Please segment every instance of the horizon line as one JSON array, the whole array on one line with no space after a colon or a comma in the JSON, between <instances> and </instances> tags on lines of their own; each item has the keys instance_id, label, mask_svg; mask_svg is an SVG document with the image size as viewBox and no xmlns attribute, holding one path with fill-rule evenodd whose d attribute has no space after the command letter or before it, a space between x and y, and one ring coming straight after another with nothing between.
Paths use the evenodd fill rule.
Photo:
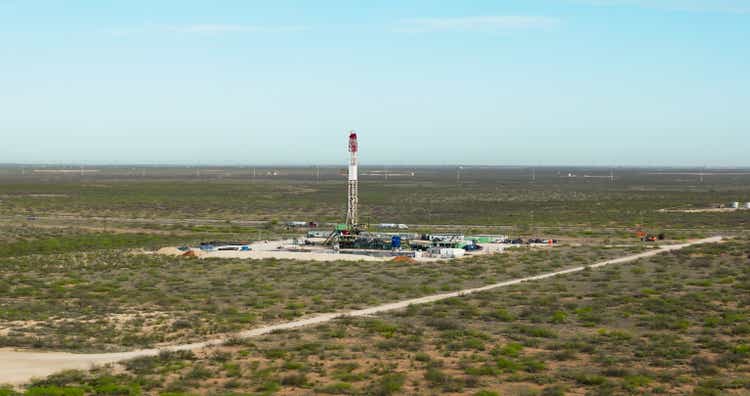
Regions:
<instances>
[{"instance_id":1,"label":"horizon line","mask_svg":"<svg viewBox=\"0 0 750 396\"><path fill-rule=\"evenodd\" d=\"M255 164L249 163L241 164L201 163L185 163L177 162L153 163L139 162L125 163L69 162L9 162L0 164L0 168L19 167L31 167L35 166L42 167L104 167L108 168L125 167L144 167L191 168L199 167L220 168L310 168L314 167L325 168L346 168L346 163L310 163L306 164L282 163L275 163ZM402 167L425 168L463 168L467 169L476 168L585 168L628 169L646 169L661 168L684 169L750 169L750 165L731 165L709 166L705 165L665 164L642 165L628 164L611 165L603 164L512 164L482 164L460 163L438 164L398 164L373 163L369 164L360 164L360 167L391 167L395 168Z\"/></svg>"}]
</instances>

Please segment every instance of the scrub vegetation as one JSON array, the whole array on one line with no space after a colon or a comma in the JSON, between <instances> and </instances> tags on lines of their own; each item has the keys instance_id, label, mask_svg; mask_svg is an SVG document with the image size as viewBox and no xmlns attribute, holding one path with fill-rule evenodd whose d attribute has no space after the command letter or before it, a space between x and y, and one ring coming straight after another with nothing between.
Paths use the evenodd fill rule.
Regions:
<instances>
[{"instance_id":1,"label":"scrub vegetation","mask_svg":"<svg viewBox=\"0 0 750 396\"><path fill-rule=\"evenodd\" d=\"M44 255L49 254L113 249L133 247L151 248L184 241L184 237L166 235L162 236L140 233L116 233L94 232L82 232L76 229L65 228L54 230L45 230L31 238L25 238L0 244L0 257L15 257L39 254ZM27 228L23 231L39 231L39 228Z\"/></svg>"},{"instance_id":2,"label":"scrub vegetation","mask_svg":"<svg viewBox=\"0 0 750 396\"><path fill-rule=\"evenodd\" d=\"M634 252L641 248L560 247L552 250L520 248L503 255L479 256L457 262L437 262L414 264L383 262L304 262L289 260L202 259L133 253L117 250L3 258L0 271L0 346L83 351L121 350L199 340L218 334L224 334L265 324L286 321L307 315L353 309L440 292L457 290L593 262Z\"/></svg>"},{"instance_id":3,"label":"scrub vegetation","mask_svg":"<svg viewBox=\"0 0 750 396\"><path fill-rule=\"evenodd\" d=\"M716 245L703 245L638 261L446 300L372 318L342 319L312 328L279 332L255 339L232 339L227 344L196 352L169 352L125 362L123 371L102 367L89 372L67 371L30 384L26 394L142 394L365 394L369 395L408 394L539 395L685 394L696 395L745 394L750 390L750 300L750 240L742 239Z\"/></svg>"},{"instance_id":4,"label":"scrub vegetation","mask_svg":"<svg viewBox=\"0 0 750 396\"><path fill-rule=\"evenodd\" d=\"M360 213L364 221L418 224L499 225L533 227L560 227L627 228L639 224L662 229L723 230L750 226L750 211L731 213L699 213L659 212L664 208L702 208L714 204L735 201L750 201L750 174L715 173L700 180L699 175L663 174L647 169L617 169L614 184L607 178L609 171L604 169L583 169L537 168L533 182L529 168L464 168L458 182L455 168L414 168L415 176L384 178L363 176L360 182ZM138 177L138 173L129 169L103 168L99 174L87 176L0 176L0 215L68 216L69 221L98 217L140 219L149 224L165 226L165 219L208 219L232 221L271 220L341 221L346 207L345 178L338 175L338 168L323 168L320 179L309 169L258 169L255 179L248 168L203 169L203 173L177 168L156 168L148 170L148 177ZM275 170L279 176L265 176ZM571 172L577 177L566 177Z\"/></svg>"},{"instance_id":5,"label":"scrub vegetation","mask_svg":"<svg viewBox=\"0 0 750 396\"><path fill-rule=\"evenodd\" d=\"M635 230L666 234L668 243L717 234L734 237L721 244L700 246L647 259L443 301L369 318L342 319L323 325L248 339L232 339L223 346L192 352L171 352L87 371L68 371L35 381L22 390L0 388L0 396L22 392L30 395L247 394L465 394L476 395L649 394L738 395L750 393L750 240L750 210L687 213L660 209L700 209L734 201L750 201L750 174L716 171L702 179L687 172L669 175L646 169L618 169L614 183L607 179L608 170L537 168L532 181L529 168L464 168L458 181L455 168L414 168L415 177L363 177L360 183L361 217L368 223L394 222L411 224L410 232L498 233L516 237L559 238L562 244L551 249L522 248L493 256L478 256L455 262L404 263L384 262L308 262L280 260L202 259L149 254L157 247L191 245L210 240L253 241L291 236L295 231L284 228L285 221L342 221L346 206L345 181L336 168L322 168L319 180L309 168L269 169L233 168L190 169L186 168L107 168L86 175L41 173L0 166L0 347L81 352L129 350L203 340L319 313L341 311L496 282L581 265L642 251L649 245L635 238Z\"/></svg>"}]
</instances>

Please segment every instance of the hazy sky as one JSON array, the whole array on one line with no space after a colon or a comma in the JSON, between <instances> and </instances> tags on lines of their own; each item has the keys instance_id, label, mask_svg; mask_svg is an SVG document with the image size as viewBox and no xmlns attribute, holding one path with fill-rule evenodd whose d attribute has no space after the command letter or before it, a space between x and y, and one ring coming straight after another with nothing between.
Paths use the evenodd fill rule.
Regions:
<instances>
[{"instance_id":1,"label":"hazy sky","mask_svg":"<svg viewBox=\"0 0 750 396\"><path fill-rule=\"evenodd\" d=\"M174 163L257 164L331 164L345 161L347 129L360 131L363 164L437 164L750 165L750 0L642 0L346 1L82 1L0 0L0 162Z\"/></svg>"}]
</instances>

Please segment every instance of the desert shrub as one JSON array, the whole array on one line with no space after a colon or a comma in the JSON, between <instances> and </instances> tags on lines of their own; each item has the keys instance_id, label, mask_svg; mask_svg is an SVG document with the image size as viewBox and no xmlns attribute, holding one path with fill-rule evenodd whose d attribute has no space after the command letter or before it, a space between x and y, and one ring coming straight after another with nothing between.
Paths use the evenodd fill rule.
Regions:
<instances>
[{"instance_id":1,"label":"desert shrub","mask_svg":"<svg viewBox=\"0 0 750 396\"><path fill-rule=\"evenodd\" d=\"M384 337L388 338L393 337L397 330L398 330L398 326L392 323L389 323L382 320L370 320L365 323L365 328Z\"/></svg>"},{"instance_id":2,"label":"desert shrub","mask_svg":"<svg viewBox=\"0 0 750 396\"><path fill-rule=\"evenodd\" d=\"M606 377L598 374L585 372L581 371L575 371L577 372L567 373L566 376L572 379L582 385L601 385L607 382Z\"/></svg>"},{"instance_id":3,"label":"desert shrub","mask_svg":"<svg viewBox=\"0 0 750 396\"><path fill-rule=\"evenodd\" d=\"M446 384L450 381L450 377L446 374L440 370L436 368L429 368L424 375L425 380L426 380L433 386L440 386Z\"/></svg>"},{"instance_id":4,"label":"desert shrub","mask_svg":"<svg viewBox=\"0 0 750 396\"><path fill-rule=\"evenodd\" d=\"M469 337L465 339L464 339L460 346L460 349L469 349L476 350L480 351L485 349L484 341L482 339L474 337Z\"/></svg>"},{"instance_id":5,"label":"desert shrub","mask_svg":"<svg viewBox=\"0 0 750 396\"><path fill-rule=\"evenodd\" d=\"M237 363L225 363L222 367L223 369L226 373L227 377L241 377L242 373L241 366Z\"/></svg>"},{"instance_id":6,"label":"desert shrub","mask_svg":"<svg viewBox=\"0 0 750 396\"><path fill-rule=\"evenodd\" d=\"M690 360L690 364L696 374L700 376L713 375L717 374L719 370L715 362L708 358L701 356L695 356Z\"/></svg>"},{"instance_id":7,"label":"desert shrub","mask_svg":"<svg viewBox=\"0 0 750 396\"><path fill-rule=\"evenodd\" d=\"M81 388L69 387L62 387L51 385L49 386L33 386L26 390L25 394L31 396L81 396L85 394L85 389Z\"/></svg>"},{"instance_id":8,"label":"desert shrub","mask_svg":"<svg viewBox=\"0 0 750 396\"><path fill-rule=\"evenodd\" d=\"M302 373L296 373L294 374L290 374L282 377L280 381L281 385L287 386L300 387L304 387L307 383L307 378L306 374Z\"/></svg>"},{"instance_id":9,"label":"desert shrub","mask_svg":"<svg viewBox=\"0 0 750 396\"><path fill-rule=\"evenodd\" d=\"M431 359L429 355L429 354L422 352L417 352L414 357L416 361L425 362L429 362Z\"/></svg>"},{"instance_id":10,"label":"desert shrub","mask_svg":"<svg viewBox=\"0 0 750 396\"><path fill-rule=\"evenodd\" d=\"M483 365L474 367L466 367L464 370L466 374L474 376L496 376L502 373L502 371L498 367L488 364Z\"/></svg>"},{"instance_id":11,"label":"desert shrub","mask_svg":"<svg viewBox=\"0 0 750 396\"><path fill-rule=\"evenodd\" d=\"M46 386L32 386L26 390L25 395L30 396L83 396L86 392L85 388L75 387L62 387L51 385Z\"/></svg>"},{"instance_id":12,"label":"desert shrub","mask_svg":"<svg viewBox=\"0 0 750 396\"><path fill-rule=\"evenodd\" d=\"M368 393L377 396L384 396L391 395L401 390L406 380L406 375L399 373L390 373L383 376L372 384L368 390Z\"/></svg>"},{"instance_id":13,"label":"desert shrub","mask_svg":"<svg viewBox=\"0 0 750 396\"><path fill-rule=\"evenodd\" d=\"M602 322L603 320L599 312L595 311L593 307L583 307L575 310L575 313L578 320L582 322L584 326L593 326Z\"/></svg>"},{"instance_id":14,"label":"desert shrub","mask_svg":"<svg viewBox=\"0 0 750 396\"><path fill-rule=\"evenodd\" d=\"M266 393L273 393L278 391L281 389L281 385L276 381L267 381L260 385L257 389L258 391Z\"/></svg>"},{"instance_id":15,"label":"desert shrub","mask_svg":"<svg viewBox=\"0 0 750 396\"><path fill-rule=\"evenodd\" d=\"M183 319L176 319L172 324L172 329L175 330L190 329L194 327L194 322L189 320Z\"/></svg>"},{"instance_id":16,"label":"desert shrub","mask_svg":"<svg viewBox=\"0 0 750 396\"><path fill-rule=\"evenodd\" d=\"M544 388L541 393L541 396L565 396L566 392L566 390L564 387L557 385L553 386L549 386Z\"/></svg>"},{"instance_id":17,"label":"desert shrub","mask_svg":"<svg viewBox=\"0 0 750 396\"><path fill-rule=\"evenodd\" d=\"M693 389L692 396L718 396L722 395L722 390L711 386L699 385Z\"/></svg>"},{"instance_id":18,"label":"desert shrub","mask_svg":"<svg viewBox=\"0 0 750 396\"><path fill-rule=\"evenodd\" d=\"M617 377L622 378L632 374L632 370L626 368L620 367L606 367L602 372L602 374L608 377Z\"/></svg>"},{"instance_id":19,"label":"desert shrub","mask_svg":"<svg viewBox=\"0 0 750 396\"><path fill-rule=\"evenodd\" d=\"M460 330L464 328L461 323L455 320L443 318L429 318L425 323L429 326L437 330L442 331Z\"/></svg>"},{"instance_id":20,"label":"desert shrub","mask_svg":"<svg viewBox=\"0 0 750 396\"><path fill-rule=\"evenodd\" d=\"M505 308L498 308L486 315L489 317L489 318L504 322L509 322L515 320L515 316Z\"/></svg>"},{"instance_id":21,"label":"desert shrub","mask_svg":"<svg viewBox=\"0 0 750 396\"><path fill-rule=\"evenodd\" d=\"M254 346L254 343L248 338L244 338L235 336L231 336L226 340L224 341L223 345L228 346Z\"/></svg>"},{"instance_id":22,"label":"desert shrub","mask_svg":"<svg viewBox=\"0 0 750 396\"><path fill-rule=\"evenodd\" d=\"M81 384L86 382L87 377L86 372L79 370L63 370L63 371L53 374L43 379L35 380L31 383L32 387L40 387L40 389L46 386L50 386L50 389L54 389L54 387L63 387L72 384Z\"/></svg>"},{"instance_id":23,"label":"desert shrub","mask_svg":"<svg viewBox=\"0 0 750 396\"><path fill-rule=\"evenodd\" d=\"M531 337L548 338L555 338L558 336L554 330L542 327L522 325L518 325L513 328L520 333Z\"/></svg>"},{"instance_id":24,"label":"desert shrub","mask_svg":"<svg viewBox=\"0 0 750 396\"><path fill-rule=\"evenodd\" d=\"M695 352L693 346L689 343L674 335L664 334L650 334L646 345L641 349L637 351L637 355L643 355L651 357L654 362L664 365L670 365L676 360L680 360L688 358Z\"/></svg>"},{"instance_id":25,"label":"desert shrub","mask_svg":"<svg viewBox=\"0 0 750 396\"><path fill-rule=\"evenodd\" d=\"M495 362L497 366L502 372L511 373L516 371L522 368L520 364L510 359L503 357L498 357Z\"/></svg>"},{"instance_id":26,"label":"desert shrub","mask_svg":"<svg viewBox=\"0 0 750 396\"><path fill-rule=\"evenodd\" d=\"M138 375L151 374L162 368L173 364L177 362L188 360L195 360L196 357L192 351L186 350L171 351L169 350L163 350L156 356L150 356L140 357L125 361L123 364L128 371ZM177 368L182 367L178 365Z\"/></svg>"},{"instance_id":27,"label":"desert shrub","mask_svg":"<svg viewBox=\"0 0 750 396\"><path fill-rule=\"evenodd\" d=\"M287 354L287 351L283 349L277 348L274 348L263 351L263 354L266 359L271 359L271 360L284 358Z\"/></svg>"},{"instance_id":28,"label":"desert shrub","mask_svg":"<svg viewBox=\"0 0 750 396\"><path fill-rule=\"evenodd\" d=\"M20 393L16 392L11 386L6 386L0 385L0 396L20 396Z\"/></svg>"},{"instance_id":29,"label":"desert shrub","mask_svg":"<svg viewBox=\"0 0 750 396\"><path fill-rule=\"evenodd\" d=\"M607 378L597 374L590 374L582 373L576 375L573 377L579 384L586 385L601 385L607 382Z\"/></svg>"},{"instance_id":30,"label":"desert shrub","mask_svg":"<svg viewBox=\"0 0 750 396\"><path fill-rule=\"evenodd\" d=\"M216 362L222 363L226 362L231 359L232 355L231 353L217 350L212 353L209 358L211 361Z\"/></svg>"},{"instance_id":31,"label":"desert shrub","mask_svg":"<svg viewBox=\"0 0 750 396\"><path fill-rule=\"evenodd\" d=\"M550 321L550 323L560 324L565 322L567 318L567 314L565 312L561 311L557 311L553 313L553 314L549 321Z\"/></svg>"},{"instance_id":32,"label":"desert shrub","mask_svg":"<svg viewBox=\"0 0 750 396\"><path fill-rule=\"evenodd\" d=\"M185 379L192 380L200 380L207 379L212 377L214 373L209 369L200 365L194 367L189 371L185 375Z\"/></svg>"},{"instance_id":33,"label":"desert shrub","mask_svg":"<svg viewBox=\"0 0 750 396\"><path fill-rule=\"evenodd\" d=\"M653 381L649 376L643 375L637 374L639 375L628 375L623 378L623 381L626 387L631 389L643 387L647 386Z\"/></svg>"},{"instance_id":34,"label":"desert shrub","mask_svg":"<svg viewBox=\"0 0 750 396\"><path fill-rule=\"evenodd\" d=\"M492 352L493 355L501 355L505 356L516 357L520 355L520 353L523 349L523 345L516 343L508 343L497 349L494 349Z\"/></svg>"},{"instance_id":35,"label":"desert shrub","mask_svg":"<svg viewBox=\"0 0 750 396\"><path fill-rule=\"evenodd\" d=\"M110 382L95 386L93 393L97 395L127 396L140 396L142 392L139 386L135 384L131 385L123 384L119 384Z\"/></svg>"},{"instance_id":36,"label":"desert shrub","mask_svg":"<svg viewBox=\"0 0 750 396\"><path fill-rule=\"evenodd\" d=\"M532 373L536 373L545 370L546 366L544 362L531 358L523 358L520 363L524 371Z\"/></svg>"},{"instance_id":37,"label":"desert shrub","mask_svg":"<svg viewBox=\"0 0 750 396\"><path fill-rule=\"evenodd\" d=\"M565 361L574 360L576 357L576 353L574 350L568 349L564 349L562 350L556 351L551 354L551 358L558 361Z\"/></svg>"},{"instance_id":38,"label":"desert shrub","mask_svg":"<svg viewBox=\"0 0 750 396\"><path fill-rule=\"evenodd\" d=\"M193 352L189 350L163 350L158 353L158 358L163 361L174 360L196 360L197 358Z\"/></svg>"},{"instance_id":39,"label":"desert shrub","mask_svg":"<svg viewBox=\"0 0 750 396\"><path fill-rule=\"evenodd\" d=\"M355 390L351 383L343 382L338 382L336 383L330 384L320 388L316 388L316 391L320 393L333 394L354 394Z\"/></svg>"}]
</instances>

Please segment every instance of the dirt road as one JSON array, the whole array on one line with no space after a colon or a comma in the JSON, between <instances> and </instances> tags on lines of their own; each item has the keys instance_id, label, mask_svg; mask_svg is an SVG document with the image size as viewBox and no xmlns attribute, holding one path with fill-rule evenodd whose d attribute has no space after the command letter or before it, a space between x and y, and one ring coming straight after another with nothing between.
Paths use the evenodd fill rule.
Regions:
<instances>
[{"instance_id":1,"label":"dirt road","mask_svg":"<svg viewBox=\"0 0 750 396\"><path fill-rule=\"evenodd\" d=\"M718 236L676 245L669 245L645 252L600 262L587 266L581 266L534 276L510 280L481 287L411 299L353 311L323 314L299 320L257 328L239 333L239 337L253 337L266 334L275 330L296 328L323 323L344 316L365 316L408 307L409 305L429 303L445 299L517 284L530 281L535 281L584 270L586 267L597 268L609 265L630 262L673 250L678 250L695 244L716 243L721 241L722 237ZM22 384L34 377L42 377L64 369L86 369L94 365L112 363L138 357L158 354L159 349L148 349L119 353L85 354L76 354L60 352L34 352L3 349L0 352L0 383ZM179 350L194 350L222 343L226 339L216 339L208 341L190 344L179 345L162 349Z\"/></svg>"}]
</instances>

